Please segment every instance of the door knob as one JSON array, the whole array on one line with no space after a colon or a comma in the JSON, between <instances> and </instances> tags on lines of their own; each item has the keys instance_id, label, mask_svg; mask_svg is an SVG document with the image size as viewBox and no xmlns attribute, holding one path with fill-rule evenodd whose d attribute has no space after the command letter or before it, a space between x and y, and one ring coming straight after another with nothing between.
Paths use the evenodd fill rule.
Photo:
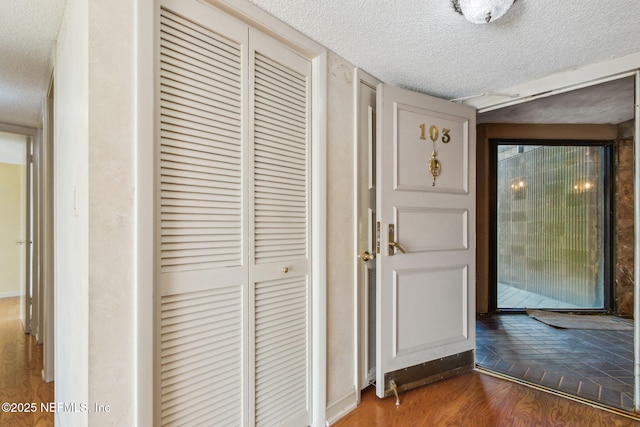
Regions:
<instances>
[{"instance_id":1,"label":"door knob","mask_svg":"<svg viewBox=\"0 0 640 427\"><path fill-rule=\"evenodd\" d=\"M282 267L281 270L283 273L287 273L289 272L289 268L285 266L286 267Z\"/></svg>"},{"instance_id":2,"label":"door knob","mask_svg":"<svg viewBox=\"0 0 640 427\"><path fill-rule=\"evenodd\" d=\"M367 261L374 260L376 256L375 253L369 253L368 251L364 251L360 256L361 259L366 262Z\"/></svg>"}]
</instances>

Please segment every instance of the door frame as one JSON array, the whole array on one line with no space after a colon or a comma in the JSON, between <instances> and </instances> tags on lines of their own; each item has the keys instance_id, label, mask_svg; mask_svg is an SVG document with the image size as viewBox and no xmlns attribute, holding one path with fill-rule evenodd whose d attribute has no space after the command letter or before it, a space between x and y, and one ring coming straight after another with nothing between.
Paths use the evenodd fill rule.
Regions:
<instances>
[{"instance_id":1,"label":"door frame","mask_svg":"<svg viewBox=\"0 0 640 427\"><path fill-rule=\"evenodd\" d=\"M20 317L23 322L28 317L28 321L28 325L22 324L26 334L32 334L32 317L28 316L29 309L30 305L34 306L34 311L38 311L38 300L37 293L32 296L32 291L29 286L30 280L34 279L33 288L40 286L36 281L37 277L33 273L33 267L35 264L29 256L31 252L35 255L37 242L33 242L34 236L32 236L34 225L38 220L38 212L34 210L34 215L30 215L34 207L31 198L37 193L37 189L33 188L37 185L37 180L32 180L31 170L33 170L33 176L37 176L37 172L33 166L33 159L32 152L38 145L40 140L38 129L29 127L0 123L0 132L11 133L26 136L25 153L25 174L26 198L24 201L25 205L25 244L21 250L25 253L20 255L25 257L25 265L21 275L24 274L25 282L20 284L20 292L25 294L25 298L31 298L30 304L21 305L21 310Z\"/></svg>"},{"instance_id":2,"label":"door frame","mask_svg":"<svg viewBox=\"0 0 640 427\"><path fill-rule=\"evenodd\" d=\"M38 226L38 244L40 255L39 259L40 267L39 277L40 285L40 324L42 330L39 334L43 343L43 362L42 377L45 382L50 382L54 380L55 368L55 313L54 294L55 296L54 271L55 248L54 241L54 170L55 166L54 157L54 74L52 69L47 94L44 103L44 109L41 135L35 150L36 169L38 170Z\"/></svg>"},{"instance_id":3,"label":"door frame","mask_svg":"<svg viewBox=\"0 0 640 427\"><path fill-rule=\"evenodd\" d=\"M32 235L26 235L27 242L33 242L24 248L27 255L27 274L31 276L33 293L32 298L32 319L31 330L26 332L34 335L38 343L43 345L43 367L41 376L46 383L54 380L54 351L55 347L54 324L54 238L53 209L54 205L53 182L53 74L52 70L48 91L44 103L44 111L42 119L42 128L36 128L0 123L0 131L28 136L27 151L32 153L32 182L26 184L31 187L32 195L28 196L26 214L30 218ZM29 248L33 255L32 263L29 262Z\"/></svg>"},{"instance_id":4,"label":"door frame","mask_svg":"<svg viewBox=\"0 0 640 427\"><path fill-rule=\"evenodd\" d=\"M601 147L604 151L602 160L604 172L602 179L604 184L603 211L603 236L605 249L603 256L604 272L603 308L553 309L557 311L572 311L599 313L606 313L611 309L614 289L613 283L614 279L612 266L613 258L613 237L614 233L613 208L614 203L613 176L614 161L613 150L614 141L607 139L588 139L591 135L585 132L584 139L565 139L554 137L552 132L546 135L541 130L537 137L533 139L524 137L525 131L521 137L493 138L489 133L487 141L490 155L488 188L490 208L490 227L489 232L490 248L488 260L490 259L488 292L489 312L524 313L525 308L517 307L505 307L499 308L497 304L498 296L498 281L497 274L498 268L497 257L498 251L497 232L498 228L497 215L497 149L499 145L518 145L529 146L533 145L546 147L559 146L576 146Z\"/></svg>"},{"instance_id":5,"label":"door frame","mask_svg":"<svg viewBox=\"0 0 640 427\"><path fill-rule=\"evenodd\" d=\"M37 337L37 314L39 309L38 288L39 284L35 281L34 268L35 265L34 258L35 251L34 246L34 225L35 223L33 214L34 210L34 182L33 178L35 174L33 160L33 152L35 144L36 136L27 136L26 142L25 171L26 176L25 183L25 234L24 251L25 261L24 270L25 274L23 283L25 294L25 304L22 315L25 332Z\"/></svg>"},{"instance_id":6,"label":"door frame","mask_svg":"<svg viewBox=\"0 0 640 427\"><path fill-rule=\"evenodd\" d=\"M354 264L355 304L354 311L355 315L354 348L357 349L355 363L357 398L357 402L360 402L361 391L368 386L367 373L369 344L367 339L368 335L368 299L367 284L363 275L361 262L358 258ZM362 70L356 68L354 76L354 109L356 117L360 117L361 108L376 107L375 102L371 105L360 105L360 83L372 87L375 91L380 81ZM357 160L354 169L354 211L354 242L354 248L359 248L358 205L361 190L359 179L360 172ZM358 159L362 135L357 120L354 120L354 159Z\"/></svg>"},{"instance_id":7,"label":"door frame","mask_svg":"<svg viewBox=\"0 0 640 427\"><path fill-rule=\"evenodd\" d=\"M136 2L137 41L136 98L137 168L136 172L137 190L135 194L137 215L136 226L136 276L138 285L136 307L136 337L137 349L135 370L137 374L136 387L136 418L139 426L152 426L154 418L154 366L149 361L154 361L154 320L155 304L154 279L155 275L154 248L154 189L155 93L154 78L155 50L156 12L157 2L153 0ZM326 425L326 350L327 346L326 321L326 190L327 60L327 50L253 4L246 0L200 0L229 14L288 46L312 62L311 115L311 229L310 255L311 263L312 361L311 377L312 385L312 420L315 427Z\"/></svg>"}]
</instances>

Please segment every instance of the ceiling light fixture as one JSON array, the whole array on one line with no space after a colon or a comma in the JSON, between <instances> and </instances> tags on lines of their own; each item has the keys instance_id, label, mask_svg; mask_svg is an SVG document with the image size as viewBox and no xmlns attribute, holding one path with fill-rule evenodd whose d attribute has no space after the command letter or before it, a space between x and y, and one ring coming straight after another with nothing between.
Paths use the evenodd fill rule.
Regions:
<instances>
[{"instance_id":1,"label":"ceiling light fixture","mask_svg":"<svg viewBox=\"0 0 640 427\"><path fill-rule=\"evenodd\" d=\"M503 16L509 9L516 0L451 0L454 10L464 16L469 21L476 24L483 24L492 22Z\"/></svg>"}]
</instances>

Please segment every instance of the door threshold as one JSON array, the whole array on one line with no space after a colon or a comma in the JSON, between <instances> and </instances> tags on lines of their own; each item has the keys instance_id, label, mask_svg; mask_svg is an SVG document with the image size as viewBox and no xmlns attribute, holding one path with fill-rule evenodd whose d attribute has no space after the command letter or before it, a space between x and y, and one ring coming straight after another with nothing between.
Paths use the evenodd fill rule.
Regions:
<instances>
[{"instance_id":1,"label":"door threshold","mask_svg":"<svg viewBox=\"0 0 640 427\"><path fill-rule=\"evenodd\" d=\"M516 383L538 390L561 397L599 409L637 421L640 421L640 413L636 412L628 411L618 408L610 406L564 392L537 384L518 378L484 368L476 365L474 370L493 377L506 380L511 382Z\"/></svg>"},{"instance_id":2,"label":"door threshold","mask_svg":"<svg viewBox=\"0 0 640 427\"><path fill-rule=\"evenodd\" d=\"M537 310L555 312L564 313L587 314L613 314L610 310L602 309L593 309L585 308L581 309L573 308L538 308L526 307L524 308L499 308L487 314L526 314L526 310Z\"/></svg>"}]
</instances>

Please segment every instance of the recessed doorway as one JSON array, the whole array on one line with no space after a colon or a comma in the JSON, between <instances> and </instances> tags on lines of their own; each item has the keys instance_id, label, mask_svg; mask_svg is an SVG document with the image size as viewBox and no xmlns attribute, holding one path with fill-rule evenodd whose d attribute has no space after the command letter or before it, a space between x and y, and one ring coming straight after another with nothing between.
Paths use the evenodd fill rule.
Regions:
<instances>
[{"instance_id":1,"label":"recessed doorway","mask_svg":"<svg viewBox=\"0 0 640 427\"><path fill-rule=\"evenodd\" d=\"M479 192L478 206L484 204L486 218L487 242L504 248L479 254L487 264L487 285L479 283L477 343L477 362L478 366L563 393L627 411L635 410L634 382L633 279L634 254L633 228L634 185L633 146L635 78L630 76L597 85L478 115L478 144L486 163L478 165L479 169L485 167L487 183L498 161L497 148L491 157L488 141L494 138L504 144L503 161L512 157L511 175L506 174L502 189L511 197L499 207L494 199ZM581 312L585 315L615 315L628 329L621 331L602 331L585 328L559 329L533 319L523 310L533 307L563 312ZM565 157L562 173L553 179L551 163L534 157L543 155L543 145L533 140L557 141L551 147L564 145L582 153L581 161L566 159L579 153L552 154ZM519 302L507 301L508 288L544 295L537 303L523 297ZM515 233L499 244L498 219L490 232L489 218L499 218L510 220L503 222L504 230ZM535 176L527 176L537 167L547 170L542 175L549 188L533 188ZM596 167L605 174L599 183L584 178L595 171ZM570 295L568 283L580 283L582 290ZM551 213L552 218L523 218L537 215L536 211ZM601 205L603 212L597 213L589 206ZM522 209L527 199L530 210ZM528 287L527 281L542 287ZM498 266L501 257L506 266ZM559 216L572 221L558 221ZM591 222L601 216L604 221Z\"/></svg>"}]
</instances>

